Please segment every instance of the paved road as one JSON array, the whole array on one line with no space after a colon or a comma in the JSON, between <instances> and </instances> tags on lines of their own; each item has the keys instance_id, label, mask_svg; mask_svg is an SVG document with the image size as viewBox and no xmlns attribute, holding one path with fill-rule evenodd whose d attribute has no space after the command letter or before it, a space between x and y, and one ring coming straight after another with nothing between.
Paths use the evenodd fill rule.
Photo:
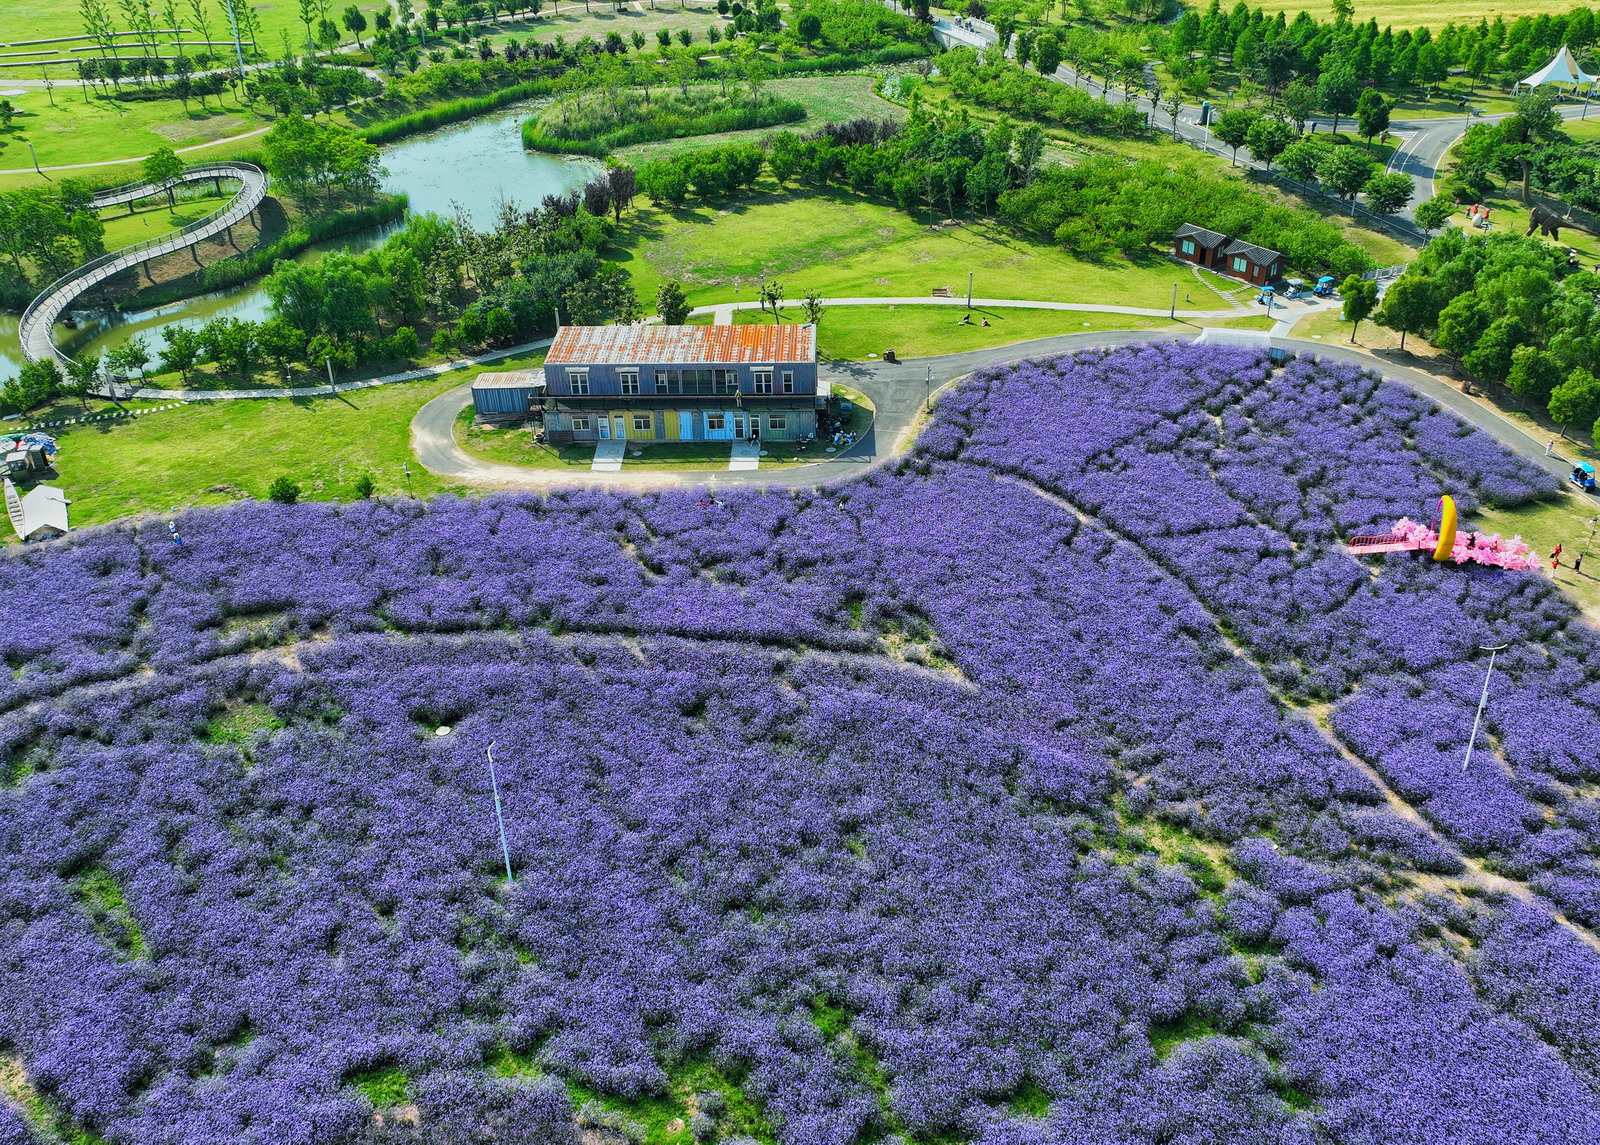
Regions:
<instances>
[{"instance_id":1,"label":"paved road","mask_svg":"<svg viewBox=\"0 0 1600 1145\"><path fill-rule=\"evenodd\" d=\"M831 363L822 367L822 380L842 384L865 394L877 410L873 427L857 445L839 457L807 466L751 472L723 471L672 472L627 470L614 474L577 469L543 470L490 463L470 456L455 443L454 420L471 401L470 386L457 387L425 404L411 424L412 449L425 467L447 480L465 484L496 487L539 488L594 484L633 488L751 485L798 488L855 477L906 452L914 436L926 401L951 382L985 366L1080 350L1174 339L1171 333L1144 331L1103 331L1057 336L999 347L895 363ZM1568 464L1544 454L1544 445L1495 411L1466 398L1454 388L1421 371L1385 362L1346 348L1302 339L1273 339L1301 354L1355 363L1401 383L1444 406L1555 475L1564 477Z\"/></svg>"}]
</instances>

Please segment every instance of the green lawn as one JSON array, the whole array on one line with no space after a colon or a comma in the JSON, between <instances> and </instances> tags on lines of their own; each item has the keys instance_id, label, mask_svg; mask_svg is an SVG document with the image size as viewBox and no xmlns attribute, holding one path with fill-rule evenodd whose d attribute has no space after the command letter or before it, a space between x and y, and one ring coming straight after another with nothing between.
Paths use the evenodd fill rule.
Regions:
<instances>
[{"instance_id":1,"label":"green lawn","mask_svg":"<svg viewBox=\"0 0 1600 1145\"><path fill-rule=\"evenodd\" d=\"M103 217L105 224L104 244L107 250L115 250L128 245L156 238L200 220L228 202L233 196L226 192L220 197L208 195L191 199L180 199L172 209L168 207L164 197L147 201L149 207L129 216L124 207L109 208Z\"/></svg>"},{"instance_id":2,"label":"green lawn","mask_svg":"<svg viewBox=\"0 0 1600 1145\"><path fill-rule=\"evenodd\" d=\"M86 103L76 84L62 84L55 89L53 108L43 89L28 89L24 95L10 97L19 111L10 128L0 133L0 170L19 170L33 166L27 144L31 141L41 166L92 163L131 155L144 156L163 146L186 147L244 134L270 123L270 115L233 102L231 95L223 100L209 99L207 111L192 100L187 113L177 99L126 103L92 96Z\"/></svg>"},{"instance_id":3,"label":"green lawn","mask_svg":"<svg viewBox=\"0 0 1600 1145\"><path fill-rule=\"evenodd\" d=\"M1555 571L1554 579L1592 619L1600 621L1600 531L1592 532L1590 520L1600 515L1600 499L1565 493L1557 500L1509 510L1481 510L1474 518L1473 527L1506 535L1520 534L1547 561L1557 542L1564 546L1561 568ZM1571 559L1586 550L1585 569L1575 574L1570 565ZM1588 543L1593 534L1594 544Z\"/></svg>"},{"instance_id":4,"label":"green lawn","mask_svg":"<svg viewBox=\"0 0 1600 1145\"><path fill-rule=\"evenodd\" d=\"M302 485L305 499L354 499L353 481L371 473L381 495L405 494L409 489L402 465L410 463L410 492L423 497L442 491L444 484L417 464L410 450L409 425L418 408L437 394L471 380L480 370L475 367L429 380L376 387L329 398L204 402L123 421L93 423L48 430L60 441L59 483L72 502L71 520L77 526L101 523L135 513L223 503L245 497L263 497L272 479L287 474ZM539 354L506 360L501 368L514 369L542 361ZM59 416L77 416L80 410L76 405L60 407Z\"/></svg>"},{"instance_id":5,"label":"green lawn","mask_svg":"<svg viewBox=\"0 0 1600 1145\"><path fill-rule=\"evenodd\" d=\"M899 210L835 188L817 193L782 194L771 191L721 207L701 205L674 212L645 206L619 231L619 250L607 253L627 266L646 307L653 307L657 288L666 277L682 280L693 304L756 299L761 274L782 280L788 298L796 299L812 288L831 297L930 296L935 286L965 293L968 271L975 273L974 293L981 297L1115 303L1153 308L1169 304L1173 282L1193 282L1187 271L1154 252L1135 263L1117 255L1098 262L1080 260L1056 248L1017 237L992 224L971 223L933 231Z\"/></svg>"},{"instance_id":6,"label":"green lawn","mask_svg":"<svg viewBox=\"0 0 1600 1145\"><path fill-rule=\"evenodd\" d=\"M1498 14L1509 24L1520 15L1537 15L1570 8L1568 4L1552 4L1537 0L1392 0L1379 4L1360 4L1354 17L1362 23L1375 18L1380 27L1389 26L1399 29L1427 26L1438 32L1449 22L1476 24L1481 17L1492 21ZM1254 6L1261 8L1270 16L1282 10L1291 21L1300 10L1306 10L1321 23L1332 23L1334 18L1331 0L1263 0Z\"/></svg>"}]
</instances>

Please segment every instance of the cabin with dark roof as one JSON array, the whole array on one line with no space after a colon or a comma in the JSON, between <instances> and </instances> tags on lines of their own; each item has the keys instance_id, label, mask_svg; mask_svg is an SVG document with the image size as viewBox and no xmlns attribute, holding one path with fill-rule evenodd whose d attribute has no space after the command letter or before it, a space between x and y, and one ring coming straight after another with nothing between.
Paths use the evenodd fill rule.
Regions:
<instances>
[{"instance_id":1,"label":"cabin with dark roof","mask_svg":"<svg viewBox=\"0 0 1600 1145\"><path fill-rule=\"evenodd\" d=\"M1203 267L1216 269L1219 249L1229 241L1226 235L1191 224L1184 224L1176 230L1174 238L1176 257Z\"/></svg>"},{"instance_id":2,"label":"cabin with dark roof","mask_svg":"<svg viewBox=\"0 0 1600 1145\"><path fill-rule=\"evenodd\" d=\"M610 439L653 441L735 441L753 437L787 440L816 434L817 411L827 394L819 392L815 326L808 324L771 325L562 327L558 332L543 365L545 391L542 405L545 433L553 444Z\"/></svg>"},{"instance_id":3,"label":"cabin with dark roof","mask_svg":"<svg viewBox=\"0 0 1600 1145\"><path fill-rule=\"evenodd\" d=\"M1285 264L1284 258L1279 252L1191 224L1184 224L1174 232L1174 253L1177 258L1259 286L1269 285L1281 277Z\"/></svg>"}]
</instances>

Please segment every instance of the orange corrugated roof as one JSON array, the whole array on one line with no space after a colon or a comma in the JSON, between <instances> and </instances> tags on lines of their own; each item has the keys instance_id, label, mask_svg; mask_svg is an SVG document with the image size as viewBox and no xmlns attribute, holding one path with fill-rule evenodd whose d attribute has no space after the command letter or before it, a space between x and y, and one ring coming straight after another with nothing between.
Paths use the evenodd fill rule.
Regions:
<instances>
[{"instance_id":1,"label":"orange corrugated roof","mask_svg":"<svg viewBox=\"0 0 1600 1145\"><path fill-rule=\"evenodd\" d=\"M808 324L774 325L680 326L643 326L561 327L545 359L546 365L583 364L712 364L806 362L815 361L815 327Z\"/></svg>"}]
</instances>

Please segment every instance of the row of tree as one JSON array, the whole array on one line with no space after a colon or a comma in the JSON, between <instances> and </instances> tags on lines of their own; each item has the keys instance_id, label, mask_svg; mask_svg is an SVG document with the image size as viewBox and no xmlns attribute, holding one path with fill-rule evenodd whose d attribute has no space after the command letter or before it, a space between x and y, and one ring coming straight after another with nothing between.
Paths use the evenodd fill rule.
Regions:
<instances>
[{"instance_id":1,"label":"row of tree","mask_svg":"<svg viewBox=\"0 0 1600 1145\"><path fill-rule=\"evenodd\" d=\"M1387 291L1374 320L1402 334L1423 336L1457 359L1465 369L1484 382L1507 385L1520 399L1546 409L1557 423L1589 429L1600 417L1600 345L1600 275L1569 267L1560 250L1540 240L1507 233L1469 234L1452 227L1432 240Z\"/></svg>"}]
</instances>

